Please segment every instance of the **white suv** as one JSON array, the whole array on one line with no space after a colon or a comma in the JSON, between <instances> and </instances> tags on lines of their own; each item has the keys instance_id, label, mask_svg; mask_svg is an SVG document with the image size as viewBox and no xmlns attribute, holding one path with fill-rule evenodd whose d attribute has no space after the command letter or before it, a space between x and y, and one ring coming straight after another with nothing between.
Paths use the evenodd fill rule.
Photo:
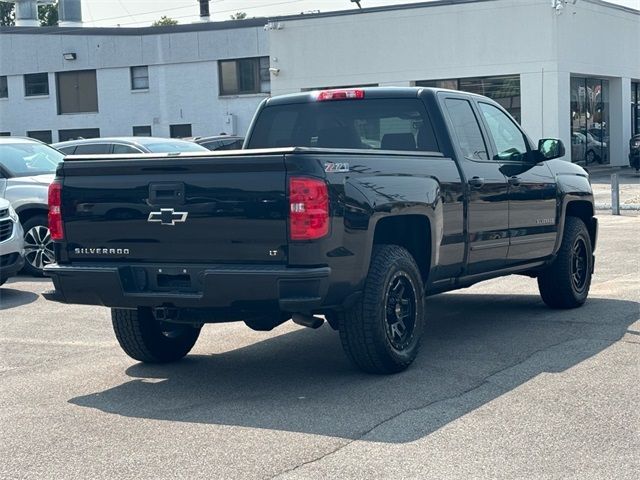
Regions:
<instances>
[{"instance_id":1,"label":"white suv","mask_svg":"<svg viewBox=\"0 0 640 480\"><path fill-rule=\"evenodd\" d=\"M23 230L16 213L8 201L0 198L0 285L4 284L7 279L17 273L24 266L24 249Z\"/></svg>"}]
</instances>

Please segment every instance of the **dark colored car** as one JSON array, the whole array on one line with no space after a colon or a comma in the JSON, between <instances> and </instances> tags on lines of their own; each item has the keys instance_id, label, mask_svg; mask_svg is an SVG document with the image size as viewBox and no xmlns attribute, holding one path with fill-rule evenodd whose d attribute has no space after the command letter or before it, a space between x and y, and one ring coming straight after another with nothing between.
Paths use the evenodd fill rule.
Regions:
<instances>
[{"instance_id":1,"label":"dark colored car","mask_svg":"<svg viewBox=\"0 0 640 480\"><path fill-rule=\"evenodd\" d=\"M236 136L218 135L220 136L201 137L194 139L195 143L199 144L212 151L225 150L237 150L242 148L244 140L243 137Z\"/></svg>"},{"instance_id":2,"label":"dark colored car","mask_svg":"<svg viewBox=\"0 0 640 480\"><path fill-rule=\"evenodd\" d=\"M629 163L632 168L635 168L636 172L640 171L640 134L635 134L630 140L630 144Z\"/></svg>"},{"instance_id":3,"label":"dark colored car","mask_svg":"<svg viewBox=\"0 0 640 480\"><path fill-rule=\"evenodd\" d=\"M391 373L406 369L416 356L426 321L425 298L429 295L465 287L495 277L514 274L536 277L543 302L554 308L576 308L586 301L593 272L597 227L589 175L579 166L560 159L565 153L561 140L543 139L534 145L510 115L497 103L485 97L462 92L424 88L369 88L301 93L267 99L258 107L243 150L150 158L76 157L62 163L50 191L51 205L58 213L50 218L57 263L46 268L56 289L44 295L52 301L110 306L115 335L127 355L145 362L169 362L188 354L205 323L242 321L255 330L269 330L290 319L303 326L318 327L326 319L339 333L348 358L366 372Z\"/></svg>"},{"instance_id":4,"label":"dark colored car","mask_svg":"<svg viewBox=\"0 0 640 480\"><path fill-rule=\"evenodd\" d=\"M161 153L194 152L203 151L207 151L205 148L188 141L177 139L153 137L115 137L111 138L104 138L84 139L74 140L52 144L52 146L66 155L111 154Z\"/></svg>"}]
</instances>

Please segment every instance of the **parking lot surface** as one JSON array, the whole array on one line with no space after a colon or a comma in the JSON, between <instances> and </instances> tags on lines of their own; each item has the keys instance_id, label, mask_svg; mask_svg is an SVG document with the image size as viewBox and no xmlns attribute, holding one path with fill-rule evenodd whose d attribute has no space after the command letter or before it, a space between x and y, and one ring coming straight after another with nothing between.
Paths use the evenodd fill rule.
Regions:
<instances>
[{"instance_id":1,"label":"parking lot surface","mask_svg":"<svg viewBox=\"0 0 640 480\"><path fill-rule=\"evenodd\" d=\"M238 323L206 326L191 355L177 364L158 366L142 365L123 355L114 338L107 308L52 304L38 295L52 286L46 279L17 278L0 288L0 478L104 479L123 478L245 478L423 478L635 478L640 468L640 306L640 217L601 215L595 278L587 305L577 310L555 311L546 308L538 296L535 280L513 276L482 283L466 290L436 296L427 300L430 319L419 358L407 372L388 377L362 374L347 362L336 333L326 325L317 332L288 323L268 333L254 332Z\"/></svg>"}]
</instances>

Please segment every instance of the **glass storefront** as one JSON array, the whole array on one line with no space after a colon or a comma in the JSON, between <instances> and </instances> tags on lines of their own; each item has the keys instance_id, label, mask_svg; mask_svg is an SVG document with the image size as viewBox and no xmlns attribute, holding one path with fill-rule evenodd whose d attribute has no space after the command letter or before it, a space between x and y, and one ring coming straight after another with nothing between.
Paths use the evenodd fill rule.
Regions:
<instances>
[{"instance_id":1,"label":"glass storefront","mask_svg":"<svg viewBox=\"0 0 640 480\"><path fill-rule=\"evenodd\" d=\"M589 165L595 163L609 163L609 80L571 76L571 153L573 162Z\"/></svg>"},{"instance_id":2,"label":"glass storefront","mask_svg":"<svg viewBox=\"0 0 640 480\"><path fill-rule=\"evenodd\" d=\"M492 99L498 103L504 108L519 122L521 121L520 75L509 75L507 76L479 77L452 79L433 80L419 81L415 82L416 86L443 88L459 90L486 96Z\"/></svg>"},{"instance_id":3,"label":"glass storefront","mask_svg":"<svg viewBox=\"0 0 640 480\"><path fill-rule=\"evenodd\" d=\"M633 135L640 134L640 82L631 82L631 111L632 133Z\"/></svg>"}]
</instances>

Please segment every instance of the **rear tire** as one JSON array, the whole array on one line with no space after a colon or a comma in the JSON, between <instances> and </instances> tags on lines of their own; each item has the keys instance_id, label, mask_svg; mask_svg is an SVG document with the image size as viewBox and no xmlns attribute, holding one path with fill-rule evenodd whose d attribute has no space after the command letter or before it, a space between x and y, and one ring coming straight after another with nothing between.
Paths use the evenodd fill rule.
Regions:
<instances>
[{"instance_id":1,"label":"rear tire","mask_svg":"<svg viewBox=\"0 0 640 480\"><path fill-rule=\"evenodd\" d=\"M144 308L138 308L137 310L113 308L111 310L113 327L117 339L121 347L127 355L136 360L149 363L164 363L176 361L187 355L197 340L201 329L190 325L174 324L156 321L150 309Z\"/></svg>"},{"instance_id":2,"label":"rear tire","mask_svg":"<svg viewBox=\"0 0 640 480\"><path fill-rule=\"evenodd\" d=\"M539 291L544 302L551 308L563 309L576 308L585 303L590 288L593 266L593 259L591 241L586 226L580 218L567 216L564 229L562 243L559 251L553 263L538 276Z\"/></svg>"},{"instance_id":3,"label":"rear tire","mask_svg":"<svg viewBox=\"0 0 640 480\"><path fill-rule=\"evenodd\" d=\"M359 301L343 315L339 315L339 331L343 347L347 355L354 364L367 373L386 374L396 373L405 370L417 356L424 325L424 301L422 277L414 259L408 251L402 247L394 245L375 245L363 293Z\"/></svg>"}]
</instances>

